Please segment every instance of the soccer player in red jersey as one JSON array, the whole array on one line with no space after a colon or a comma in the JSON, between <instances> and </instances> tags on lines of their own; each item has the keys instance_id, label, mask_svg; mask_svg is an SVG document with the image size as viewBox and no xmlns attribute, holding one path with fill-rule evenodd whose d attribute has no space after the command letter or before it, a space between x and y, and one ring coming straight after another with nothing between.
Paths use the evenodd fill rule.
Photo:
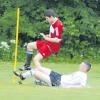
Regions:
<instances>
[{"instance_id":1,"label":"soccer player in red jersey","mask_svg":"<svg viewBox=\"0 0 100 100\"><path fill-rule=\"evenodd\" d=\"M39 33L43 36L43 40L39 40L34 42L28 43L27 48L27 55L26 62L24 66L25 67L20 67L19 70L30 70L31 68L30 66L31 62L34 49L37 49L38 51L38 52L35 56L33 60L36 68L40 68L41 67L40 60L41 60L48 57L52 54L54 54L58 52L60 48L60 46L62 39L63 25L61 21L55 16L55 12L51 9L48 9L44 14L46 21L48 21L50 24L50 30L48 35L44 35L43 33Z\"/></svg>"}]
</instances>

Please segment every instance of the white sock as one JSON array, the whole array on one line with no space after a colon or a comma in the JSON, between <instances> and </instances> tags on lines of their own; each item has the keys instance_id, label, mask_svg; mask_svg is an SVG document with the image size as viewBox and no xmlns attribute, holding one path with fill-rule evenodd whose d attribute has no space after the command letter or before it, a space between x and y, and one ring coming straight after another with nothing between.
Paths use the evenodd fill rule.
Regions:
<instances>
[{"instance_id":1,"label":"white sock","mask_svg":"<svg viewBox=\"0 0 100 100\"><path fill-rule=\"evenodd\" d=\"M23 78L26 78L34 76L35 72L35 69L32 69L22 74Z\"/></svg>"}]
</instances>

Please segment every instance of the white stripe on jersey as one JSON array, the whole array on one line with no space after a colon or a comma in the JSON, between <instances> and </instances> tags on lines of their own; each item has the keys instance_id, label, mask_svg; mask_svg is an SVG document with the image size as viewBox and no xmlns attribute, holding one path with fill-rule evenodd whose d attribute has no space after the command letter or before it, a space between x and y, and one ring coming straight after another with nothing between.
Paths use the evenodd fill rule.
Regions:
<instances>
[{"instance_id":1,"label":"white stripe on jersey","mask_svg":"<svg viewBox=\"0 0 100 100\"><path fill-rule=\"evenodd\" d=\"M52 33L54 33L54 29L51 24L50 29L50 33L54 34Z\"/></svg>"},{"instance_id":2,"label":"white stripe on jersey","mask_svg":"<svg viewBox=\"0 0 100 100\"><path fill-rule=\"evenodd\" d=\"M58 27L56 27L55 30L56 32L56 36L59 36Z\"/></svg>"}]
</instances>

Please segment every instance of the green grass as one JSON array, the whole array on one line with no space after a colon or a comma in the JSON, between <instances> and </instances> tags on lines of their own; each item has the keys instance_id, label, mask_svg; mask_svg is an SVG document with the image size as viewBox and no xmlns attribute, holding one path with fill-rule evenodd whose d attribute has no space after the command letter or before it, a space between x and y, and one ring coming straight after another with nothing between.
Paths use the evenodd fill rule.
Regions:
<instances>
[{"instance_id":1,"label":"green grass","mask_svg":"<svg viewBox=\"0 0 100 100\"><path fill-rule=\"evenodd\" d=\"M75 89L70 89L56 88L52 87L38 86L33 84L33 78L25 80L22 85L19 85L17 82L17 78L15 83L13 83L13 72L12 74L13 68L13 64L9 62L0 62L0 100L100 100L100 68L100 64L94 64L91 71L88 74L88 83L90 87L91 88ZM45 63L42 65L49 67L47 68L52 68L52 69L62 73L69 73L74 71L78 68L78 64L74 64L60 63ZM18 63L19 66L22 63Z\"/></svg>"}]
</instances>

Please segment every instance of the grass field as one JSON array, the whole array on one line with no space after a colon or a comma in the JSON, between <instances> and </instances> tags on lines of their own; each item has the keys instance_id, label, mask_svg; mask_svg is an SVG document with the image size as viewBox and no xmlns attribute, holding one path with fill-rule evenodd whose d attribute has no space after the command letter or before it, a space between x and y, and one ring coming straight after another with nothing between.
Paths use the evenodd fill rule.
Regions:
<instances>
[{"instance_id":1,"label":"grass field","mask_svg":"<svg viewBox=\"0 0 100 100\"><path fill-rule=\"evenodd\" d=\"M100 68L100 64L93 64L92 70L88 73L88 84L90 88L78 89L66 89L50 87L34 85L33 83L34 79L33 78L25 80L22 85L19 85L17 82L17 78L15 83L13 83L13 72L12 74L13 69L13 67L12 69L13 64L9 62L0 62L0 100L100 100ZM59 72L64 73L69 73L74 71L78 68L78 64L74 64L60 63L44 63L43 65L53 69ZM18 63L19 66L22 63Z\"/></svg>"}]
</instances>

